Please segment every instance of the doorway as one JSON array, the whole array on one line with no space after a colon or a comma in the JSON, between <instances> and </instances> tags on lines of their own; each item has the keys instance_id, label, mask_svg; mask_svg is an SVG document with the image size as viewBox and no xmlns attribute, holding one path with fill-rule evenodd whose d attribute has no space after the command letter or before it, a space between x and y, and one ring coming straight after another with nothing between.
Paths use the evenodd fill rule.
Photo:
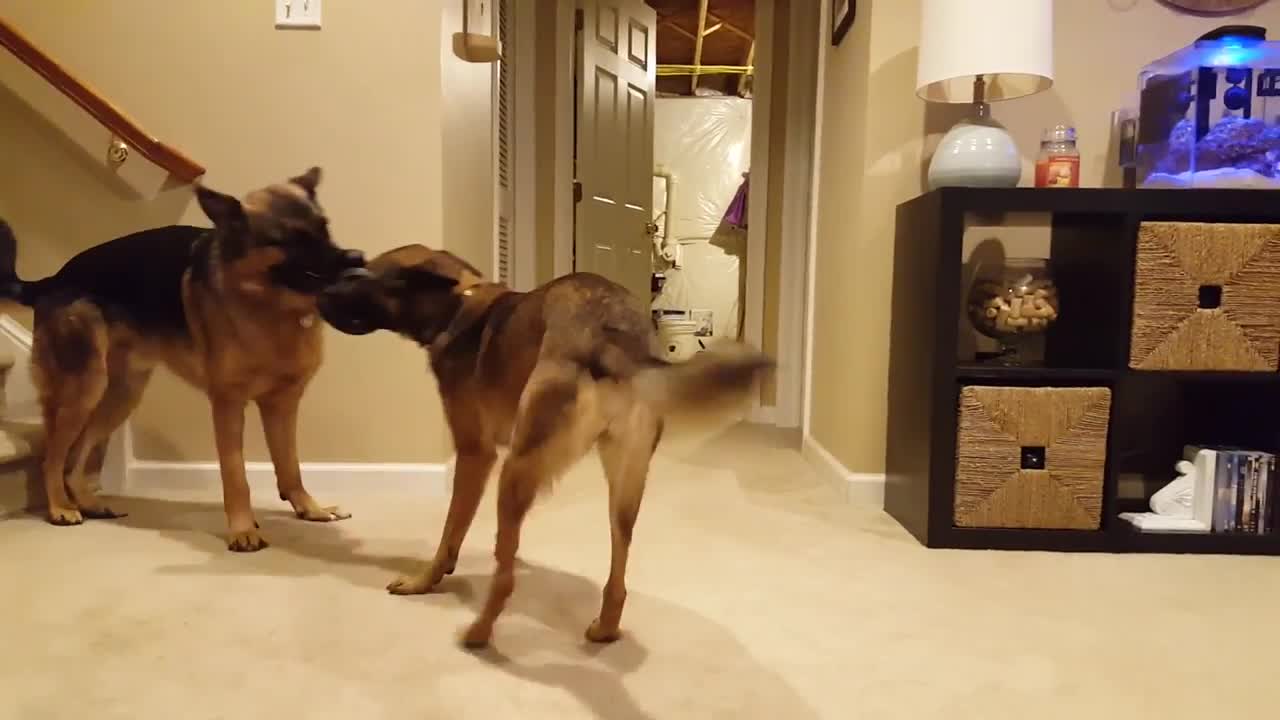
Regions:
<instances>
[{"instance_id":1,"label":"doorway","mask_svg":"<svg viewBox=\"0 0 1280 720\"><path fill-rule=\"evenodd\" d=\"M533 217L535 222L514 222L513 256L532 256L523 282L529 286L578 269L602 272L651 300L659 314L683 314L703 336L739 338L769 353L780 362L774 383L763 388L750 419L793 429L801 425L806 360L805 307L816 116L818 43L830 40L821 30L822 4L767 0L565 0L554 3L515 3L514 117L535 117L534 123L517 123L515 183L516 218ZM699 128L702 144L684 136L680 127ZM528 214L519 212L525 187Z\"/></svg>"}]
</instances>

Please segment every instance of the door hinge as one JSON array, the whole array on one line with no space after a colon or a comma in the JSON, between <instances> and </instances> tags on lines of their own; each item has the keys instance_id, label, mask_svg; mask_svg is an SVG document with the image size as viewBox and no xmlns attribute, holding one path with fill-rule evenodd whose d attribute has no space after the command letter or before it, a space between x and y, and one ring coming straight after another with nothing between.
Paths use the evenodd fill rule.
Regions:
<instances>
[{"instance_id":1,"label":"door hinge","mask_svg":"<svg viewBox=\"0 0 1280 720\"><path fill-rule=\"evenodd\" d=\"M575 204L580 203L583 196L583 190L581 181L575 180L573 182L573 200Z\"/></svg>"},{"instance_id":2,"label":"door hinge","mask_svg":"<svg viewBox=\"0 0 1280 720\"><path fill-rule=\"evenodd\" d=\"M575 10L575 31L581 32L585 27L585 13L583 9L579 8Z\"/></svg>"}]
</instances>

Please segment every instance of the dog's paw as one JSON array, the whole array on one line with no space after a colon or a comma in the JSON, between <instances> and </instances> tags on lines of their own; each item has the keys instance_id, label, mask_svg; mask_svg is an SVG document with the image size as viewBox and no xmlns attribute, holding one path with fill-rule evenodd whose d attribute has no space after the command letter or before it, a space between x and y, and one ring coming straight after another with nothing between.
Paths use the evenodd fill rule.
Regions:
<instances>
[{"instance_id":1,"label":"dog's paw","mask_svg":"<svg viewBox=\"0 0 1280 720\"><path fill-rule=\"evenodd\" d=\"M228 550L235 552L255 552L263 549L269 546L268 542L255 530L231 533L228 543Z\"/></svg>"},{"instance_id":2,"label":"dog's paw","mask_svg":"<svg viewBox=\"0 0 1280 720\"><path fill-rule=\"evenodd\" d=\"M295 513L299 519L315 522L329 522L347 519L351 517L351 513L343 511L339 506L334 506L322 507L317 505L310 507L306 507L299 509L295 509Z\"/></svg>"},{"instance_id":3,"label":"dog's paw","mask_svg":"<svg viewBox=\"0 0 1280 720\"><path fill-rule=\"evenodd\" d=\"M81 507L81 513L85 518L92 519L116 519L126 517L129 513L115 510L104 504L97 504L95 505Z\"/></svg>"},{"instance_id":4,"label":"dog's paw","mask_svg":"<svg viewBox=\"0 0 1280 720\"><path fill-rule=\"evenodd\" d=\"M617 641L621 636L621 631L616 627L609 629L603 628L598 617L589 626L585 632L585 638L589 641L595 643L611 643Z\"/></svg>"},{"instance_id":5,"label":"dog's paw","mask_svg":"<svg viewBox=\"0 0 1280 720\"><path fill-rule=\"evenodd\" d=\"M442 579L435 573L434 566L421 573L412 573L399 576L387 585L387 589L391 594L400 595L412 595L428 593Z\"/></svg>"},{"instance_id":6,"label":"dog's paw","mask_svg":"<svg viewBox=\"0 0 1280 720\"><path fill-rule=\"evenodd\" d=\"M83 523L84 517L79 509L72 507L49 507L47 517L49 523L56 526L66 526L79 525Z\"/></svg>"},{"instance_id":7,"label":"dog's paw","mask_svg":"<svg viewBox=\"0 0 1280 720\"><path fill-rule=\"evenodd\" d=\"M463 635L461 639L463 647L470 650L478 650L486 648L490 642L492 634L492 625L479 621L475 621Z\"/></svg>"},{"instance_id":8,"label":"dog's paw","mask_svg":"<svg viewBox=\"0 0 1280 720\"><path fill-rule=\"evenodd\" d=\"M351 514L344 511L338 506L322 506L304 490L299 490L288 494L282 493L281 497L292 505L296 516L301 519L314 522L329 522L351 518Z\"/></svg>"}]
</instances>

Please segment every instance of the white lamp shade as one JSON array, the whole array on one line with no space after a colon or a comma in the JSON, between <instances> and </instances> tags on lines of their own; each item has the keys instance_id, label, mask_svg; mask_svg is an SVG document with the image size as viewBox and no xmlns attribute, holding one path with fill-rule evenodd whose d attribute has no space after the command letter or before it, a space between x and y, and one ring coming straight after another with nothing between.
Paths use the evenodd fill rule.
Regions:
<instances>
[{"instance_id":1,"label":"white lamp shade","mask_svg":"<svg viewBox=\"0 0 1280 720\"><path fill-rule=\"evenodd\" d=\"M922 21L916 94L929 102L970 103L973 99L973 81L978 74L986 77L986 101L1013 99L1048 89L1053 83L1053 0L922 0Z\"/></svg>"}]
</instances>

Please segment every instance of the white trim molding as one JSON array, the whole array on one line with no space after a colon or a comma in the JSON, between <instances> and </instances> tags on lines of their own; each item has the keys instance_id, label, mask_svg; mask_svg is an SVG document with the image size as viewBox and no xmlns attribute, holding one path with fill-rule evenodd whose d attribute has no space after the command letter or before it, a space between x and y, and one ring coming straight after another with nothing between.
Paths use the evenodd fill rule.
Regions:
<instances>
[{"instance_id":1,"label":"white trim molding","mask_svg":"<svg viewBox=\"0 0 1280 720\"><path fill-rule=\"evenodd\" d=\"M801 451L802 457L818 472L819 476L828 482L842 494L848 502L859 505L865 505L883 508L886 477L883 473L859 473L850 471L824 447L811 436L807 435L803 438Z\"/></svg>"},{"instance_id":2,"label":"white trim molding","mask_svg":"<svg viewBox=\"0 0 1280 720\"><path fill-rule=\"evenodd\" d=\"M554 181L552 191L554 206L554 275L558 277L572 273L574 269L574 232L575 212L574 189L574 165L576 149L574 143L574 127L577 110L574 92L577 59L576 2L557 2L554 39L556 59L555 76L555 100Z\"/></svg>"},{"instance_id":3,"label":"white trim molding","mask_svg":"<svg viewBox=\"0 0 1280 720\"><path fill-rule=\"evenodd\" d=\"M448 494L450 488L452 461L445 463L348 463L304 462L301 466L303 478L308 490L325 494L357 491L361 493L393 491L399 494L412 494L442 497ZM219 488L221 484L219 465L213 461L172 462L135 460L129 463L125 487L120 490L162 489ZM276 488L275 472L271 462L247 462L246 474L251 490L257 493L274 493Z\"/></svg>"},{"instance_id":4,"label":"white trim molding","mask_svg":"<svg viewBox=\"0 0 1280 720\"><path fill-rule=\"evenodd\" d=\"M811 153L811 167L809 207L806 249L803 319L804 328L803 345L803 368L801 402L801 427L802 437L808 438L811 433L813 389L813 358L814 348L816 279L821 168L823 144L823 129L825 106L825 90L829 29L831 18L831 3L820 3L816 43L817 51L816 84L816 95L814 107L814 132Z\"/></svg>"}]
</instances>

